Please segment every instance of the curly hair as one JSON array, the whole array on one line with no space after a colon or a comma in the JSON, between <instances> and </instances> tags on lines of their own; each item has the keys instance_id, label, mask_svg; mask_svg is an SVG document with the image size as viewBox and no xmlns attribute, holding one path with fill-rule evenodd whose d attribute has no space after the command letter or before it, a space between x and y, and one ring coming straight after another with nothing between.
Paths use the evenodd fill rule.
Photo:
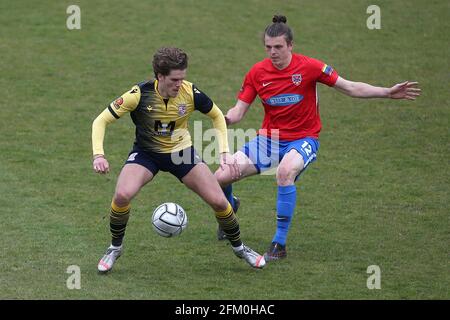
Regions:
<instances>
[{"instance_id":1,"label":"curly hair","mask_svg":"<svg viewBox=\"0 0 450 320\"><path fill-rule=\"evenodd\" d=\"M152 64L155 77L159 74L166 76L173 70L183 70L187 69L188 65L188 57L186 53L182 50L178 48L170 47L162 47L154 54Z\"/></svg>"}]
</instances>

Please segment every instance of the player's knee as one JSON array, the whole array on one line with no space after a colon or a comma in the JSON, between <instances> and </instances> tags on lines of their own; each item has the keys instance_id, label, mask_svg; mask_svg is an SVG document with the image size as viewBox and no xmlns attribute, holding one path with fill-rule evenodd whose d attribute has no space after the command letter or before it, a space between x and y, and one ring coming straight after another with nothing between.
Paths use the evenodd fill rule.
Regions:
<instances>
[{"instance_id":1,"label":"player's knee","mask_svg":"<svg viewBox=\"0 0 450 320\"><path fill-rule=\"evenodd\" d=\"M217 212L226 210L228 207L228 201L223 194L215 196L213 199L212 198L209 204L213 209L213 210Z\"/></svg>"},{"instance_id":2,"label":"player's knee","mask_svg":"<svg viewBox=\"0 0 450 320\"><path fill-rule=\"evenodd\" d=\"M279 166L277 172L276 176L278 185L283 186L290 185L294 183L296 175L296 172L286 166Z\"/></svg>"},{"instance_id":3,"label":"player's knee","mask_svg":"<svg viewBox=\"0 0 450 320\"><path fill-rule=\"evenodd\" d=\"M131 201L134 195L130 192L128 190L122 189L118 189L115 194L114 197L114 202L119 206L124 206L128 205Z\"/></svg>"},{"instance_id":4,"label":"player's knee","mask_svg":"<svg viewBox=\"0 0 450 320\"><path fill-rule=\"evenodd\" d=\"M229 184L231 181L230 173L228 169L223 170L220 168L218 168L214 174L214 175L218 182L221 187L223 187Z\"/></svg>"}]
</instances>

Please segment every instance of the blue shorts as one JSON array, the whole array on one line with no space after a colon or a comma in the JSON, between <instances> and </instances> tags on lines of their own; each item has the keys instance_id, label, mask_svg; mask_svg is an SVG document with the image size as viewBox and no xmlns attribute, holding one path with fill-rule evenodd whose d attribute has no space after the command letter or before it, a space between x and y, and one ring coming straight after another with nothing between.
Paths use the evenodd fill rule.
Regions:
<instances>
[{"instance_id":1,"label":"blue shorts","mask_svg":"<svg viewBox=\"0 0 450 320\"><path fill-rule=\"evenodd\" d=\"M154 176L161 170L167 172L169 172L175 176L182 182L182 178L190 172L198 163L203 162L202 160L196 151L192 146L174 153L158 153L144 150L135 145L130 153L129 152L128 158L125 164L138 164L143 166L149 170Z\"/></svg>"},{"instance_id":2,"label":"blue shorts","mask_svg":"<svg viewBox=\"0 0 450 320\"><path fill-rule=\"evenodd\" d=\"M259 135L256 138L245 144L241 150L253 163L259 174L272 168L277 167L283 158L290 150L294 149L302 155L304 163L304 167L302 171L306 169L308 165L316 160L318 150L320 145L318 139L309 137L291 141L273 140L265 136Z\"/></svg>"}]
</instances>

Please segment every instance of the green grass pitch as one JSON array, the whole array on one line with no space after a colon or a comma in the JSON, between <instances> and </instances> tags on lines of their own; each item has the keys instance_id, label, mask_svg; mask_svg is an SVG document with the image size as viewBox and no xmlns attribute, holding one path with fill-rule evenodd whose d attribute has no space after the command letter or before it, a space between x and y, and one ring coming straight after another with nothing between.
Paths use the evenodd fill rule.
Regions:
<instances>
[{"instance_id":1,"label":"green grass pitch","mask_svg":"<svg viewBox=\"0 0 450 320\"><path fill-rule=\"evenodd\" d=\"M385 299L449 299L449 197L450 170L449 45L450 23L448 1L420 0L376 1L381 10L381 30L370 30L366 27L368 0L308 1L243 0L239 1L188 0L184 1L43 1L20 0L0 3L0 91L0 212L0 299ZM323 125L318 159L297 182L298 194L297 207L288 241L288 260L268 265L263 271L253 270L232 255L230 246L215 239L216 221L210 208L169 174L160 173L135 199L125 241L125 251L112 272L105 276L97 275L96 265L110 240L107 215L117 176L134 139L134 130L129 116L107 127L105 147L112 171L106 176L95 175L91 167L91 123L109 102L138 82L152 77L151 58L157 48L168 45L182 47L190 56L188 79L204 91L226 112L234 103L244 75L253 64L265 57L261 36L273 13L286 13L295 38L294 51L323 60L332 66L345 78L386 87L407 80L419 81L423 95L415 102L373 99L363 100L349 98L326 86L319 85L321 113ZM249 178L235 185L235 192L242 198L239 216L244 242L262 253L268 246L275 230L276 181L274 175ZM189 217L189 226L179 238L160 238L151 228L150 219L153 209L164 201L175 201L183 206ZM262 118L262 108L256 100L239 128L259 128ZM68 30L66 9L73 3L81 8L81 30ZM81 289L67 289L67 268L72 265L80 266ZM367 267L378 265L381 271L381 289L369 290ZM209 119L198 113L191 120L205 120L205 128L212 127Z\"/></svg>"}]
</instances>

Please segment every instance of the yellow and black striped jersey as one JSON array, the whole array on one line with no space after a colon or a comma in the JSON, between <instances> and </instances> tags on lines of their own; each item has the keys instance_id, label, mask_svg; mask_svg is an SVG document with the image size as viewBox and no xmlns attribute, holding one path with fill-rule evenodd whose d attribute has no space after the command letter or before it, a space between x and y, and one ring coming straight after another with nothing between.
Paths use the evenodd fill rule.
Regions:
<instances>
[{"instance_id":1,"label":"yellow and black striped jersey","mask_svg":"<svg viewBox=\"0 0 450 320\"><path fill-rule=\"evenodd\" d=\"M129 112L136 127L136 138L135 143L140 149L161 153L168 153L175 152L190 147L192 143L188 128L188 120L193 111L198 110L205 114L209 113L214 105L211 99L205 94L196 88L194 84L184 80L176 97L167 99L162 98L157 90L158 80L153 80L140 83L134 86L128 91L112 102L108 107L109 112L117 119Z\"/></svg>"}]
</instances>

